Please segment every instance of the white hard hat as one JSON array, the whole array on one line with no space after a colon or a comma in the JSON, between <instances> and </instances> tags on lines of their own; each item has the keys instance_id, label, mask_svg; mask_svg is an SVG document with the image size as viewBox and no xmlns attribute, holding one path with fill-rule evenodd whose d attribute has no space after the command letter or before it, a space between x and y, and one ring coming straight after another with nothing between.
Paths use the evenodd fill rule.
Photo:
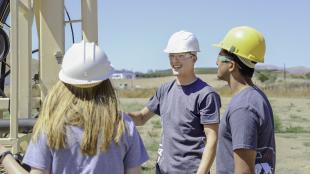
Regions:
<instances>
[{"instance_id":1,"label":"white hard hat","mask_svg":"<svg viewBox=\"0 0 310 174\"><path fill-rule=\"evenodd\" d=\"M174 53L191 52L200 52L198 40L193 33L185 31L180 31L175 33L170 37L170 38L166 47L164 50L164 52L169 53Z\"/></svg>"},{"instance_id":2,"label":"white hard hat","mask_svg":"<svg viewBox=\"0 0 310 174\"><path fill-rule=\"evenodd\" d=\"M73 85L89 85L98 83L111 77L113 72L113 68L110 63L104 51L99 48L95 43L91 43L83 41L79 43L73 44L67 51L64 56L61 69L59 73L59 79L64 82Z\"/></svg>"}]
</instances>

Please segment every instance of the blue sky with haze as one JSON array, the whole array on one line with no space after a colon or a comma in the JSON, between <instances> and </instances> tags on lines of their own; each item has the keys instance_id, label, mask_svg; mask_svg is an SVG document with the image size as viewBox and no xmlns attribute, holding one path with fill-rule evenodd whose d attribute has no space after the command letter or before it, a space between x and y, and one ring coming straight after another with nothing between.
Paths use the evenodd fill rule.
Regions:
<instances>
[{"instance_id":1,"label":"blue sky with haze","mask_svg":"<svg viewBox=\"0 0 310 174\"><path fill-rule=\"evenodd\" d=\"M125 69L145 72L149 70L164 69L170 68L169 64L168 57L163 51L171 34L180 30L186 30L192 32L197 36L200 43L201 52L195 67L216 67L215 60L219 50L210 45L219 42L230 28L243 25L251 26L262 32L265 36L267 47L265 59L265 64L270 64L282 67L285 62L287 67L298 66L305 66L310 67L309 54L306 50L310 50L310 2L306 0L289 0L285 1L277 0L236 0L232 1L228 0L172 0L98 0L99 44L105 51L113 65L117 69ZM80 4L75 0L65 0L67 9L68 9L72 19L80 18ZM66 26L66 49L72 44L71 35L69 32L69 26ZM81 39L80 28L80 24L74 24L74 29L77 40Z\"/></svg>"}]
</instances>

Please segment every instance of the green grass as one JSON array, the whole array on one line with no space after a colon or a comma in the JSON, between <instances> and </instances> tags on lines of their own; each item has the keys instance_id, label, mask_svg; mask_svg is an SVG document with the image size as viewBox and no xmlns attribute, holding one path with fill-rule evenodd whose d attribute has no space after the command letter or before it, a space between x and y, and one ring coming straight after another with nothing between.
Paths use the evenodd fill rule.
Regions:
<instances>
[{"instance_id":1,"label":"green grass","mask_svg":"<svg viewBox=\"0 0 310 174\"><path fill-rule=\"evenodd\" d=\"M147 134L152 138L157 138L161 135L156 131L154 131L154 129L147 132Z\"/></svg>"},{"instance_id":2,"label":"green grass","mask_svg":"<svg viewBox=\"0 0 310 174\"><path fill-rule=\"evenodd\" d=\"M120 106L122 111L129 112L137 111L141 110L144 106L145 105L138 103L134 102L133 103L129 103L123 104L122 102Z\"/></svg>"},{"instance_id":3,"label":"green grass","mask_svg":"<svg viewBox=\"0 0 310 174\"><path fill-rule=\"evenodd\" d=\"M307 133L310 131L306 131L303 127L297 126L292 127L294 126L290 126L289 128L288 126L284 132L287 133Z\"/></svg>"},{"instance_id":4,"label":"green grass","mask_svg":"<svg viewBox=\"0 0 310 174\"><path fill-rule=\"evenodd\" d=\"M274 83L267 85L262 86L261 89L270 97L284 97L297 98L295 97L302 98L309 98L310 96L310 84L306 83L300 83L290 82L288 83ZM293 104L288 107L290 107L292 108L296 106L292 103Z\"/></svg>"},{"instance_id":5,"label":"green grass","mask_svg":"<svg viewBox=\"0 0 310 174\"><path fill-rule=\"evenodd\" d=\"M310 131L309 131L304 128L300 126L291 126L284 128L282 125L282 123L280 119L275 114L274 120L275 128L275 132L278 133L309 133Z\"/></svg>"},{"instance_id":6,"label":"green grass","mask_svg":"<svg viewBox=\"0 0 310 174\"><path fill-rule=\"evenodd\" d=\"M277 136L280 136L286 138L292 139L292 141L300 136L300 133L309 133L306 127L302 127L298 125L297 126L293 123L297 120L302 120L307 119L302 115L305 110L300 106L292 101L288 102L282 102L280 106L277 105L273 107L283 107L286 112L274 113L274 117L275 131L277 132ZM155 174L155 165L157 156L157 152L161 134L161 123L159 117L154 117L146 123L146 125L139 127L139 131L142 138L145 146L150 157L150 160L143 164L142 171L143 174ZM133 99L132 102L127 102L121 105L128 111L132 111L139 110L145 105L134 101ZM308 147L310 146L310 142L306 142L302 145ZM278 99L273 99L273 103L278 103ZM296 109L301 109L301 113L296 112L295 113ZM287 112L287 109L289 109L295 112ZM288 123L288 125L286 121L292 121L293 124ZM309 121L308 119L304 121Z\"/></svg>"},{"instance_id":7,"label":"green grass","mask_svg":"<svg viewBox=\"0 0 310 174\"><path fill-rule=\"evenodd\" d=\"M303 145L307 147L310 147L310 142L304 142Z\"/></svg>"},{"instance_id":8,"label":"green grass","mask_svg":"<svg viewBox=\"0 0 310 174\"><path fill-rule=\"evenodd\" d=\"M278 133L280 134L276 134L280 137L281 137L289 139L295 139L299 136L297 134L287 133Z\"/></svg>"},{"instance_id":9,"label":"green grass","mask_svg":"<svg viewBox=\"0 0 310 174\"><path fill-rule=\"evenodd\" d=\"M282 131L282 126L283 128L282 123L282 122L279 116L275 114L274 115L274 120L275 132L278 133Z\"/></svg>"},{"instance_id":10,"label":"green grass","mask_svg":"<svg viewBox=\"0 0 310 174\"><path fill-rule=\"evenodd\" d=\"M142 170L143 172L141 173L146 174L154 174L155 172L155 167L143 166L142 165Z\"/></svg>"},{"instance_id":11,"label":"green grass","mask_svg":"<svg viewBox=\"0 0 310 174\"><path fill-rule=\"evenodd\" d=\"M226 97L230 97L232 95L231 88L230 90L229 86L222 86L224 87L216 88L216 90L222 98L224 95Z\"/></svg>"},{"instance_id":12,"label":"green grass","mask_svg":"<svg viewBox=\"0 0 310 174\"><path fill-rule=\"evenodd\" d=\"M158 131L154 131L157 129L152 129L154 130L148 131L148 135L152 138L156 138L160 137L160 133Z\"/></svg>"},{"instance_id":13,"label":"green grass","mask_svg":"<svg viewBox=\"0 0 310 174\"><path fill-rule=\"evenodd\" d=\"M159 145L155 142L154 141L146 145L146 147L149 151L156 152L157 152L158 148Z\"/></svg>"},{"instance_id":14,"label":"green grass","mask_svg":"<svg viewBox=\"0 0 310 174\"><path fill-rule=\"evenodd\" d=\"M126 98L147 98L153 96L155 94L156 90L155 88L146 89L142 88L136 88L132 89L117 89L117 93L119 97Z\"/></svg>"},{"instance_id":15,"label":"green grass","mask_svg":"<svg viewBox=\"0 0 310 174\"><path fill-rule=\"evenodd\" d=\"M290 119L291 117L292 121L297 122L301 122L308 121L308 119L307 118L303 118L299 116L294 114L290 114Z\"/></svg>"},{"instance_id":16,"label":"green grass","mask_svg":"<svg viewBox=\"0 0 310 174\"><path fill-rule=\"evenodd\" d=\"M162 128L161 123L161 121L159 120L152 120L151 122L153 126L153 128L158 129L158 128Z\"/></svg>"},{"instance_id":17,"label":"green grass","mask_svg":"<svg viewBox=\"0 0 310 174\"><path fill-rule=\"evenodd\" d=\"M302 98L309 98L310 96L310 85L301 83L300 84L290 83L284 86L282 83L271 83L273 84L259 86L266 94L269 97L282 97L297 98L295 97ZM117 93L119 97L126 98L148 98L154 95L157 88L132 88L128 89L117 89ZM231 95L231 89L226 85L227 86L215 87L215 89L221 96L230 97ZM290 109L296 107L294 103L289 103L291 104L287 107ZM152 80L153 79L149 79L151 84ZM158 88L159 86L161 84L158 84Z\"/></svg>"}]
</instances>

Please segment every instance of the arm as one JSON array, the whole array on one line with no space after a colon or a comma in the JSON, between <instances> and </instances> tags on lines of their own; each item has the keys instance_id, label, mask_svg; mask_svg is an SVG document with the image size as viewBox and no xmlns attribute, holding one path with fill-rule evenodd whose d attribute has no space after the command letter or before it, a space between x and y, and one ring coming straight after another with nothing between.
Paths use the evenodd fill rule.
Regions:
<instances>
[{"instance_id":1,"label":"arm","mask_svg":"<svg viewBox=\"0 0 310 174\"><path fill-rule=\"evenodd\" d=\"M134 122L137 126L141 126L145 124L151 117L155 115L154 113L150 111L147 107L145 107L141 110L136 112L131 112L127 114L132 118Z\"/></svg>"},{"instance_id":2,"label":"arm","mask_svg":"<svg viewBox=\"0 0 310 174\"><path fill-rule=\"evenodd\" d=\"M5 169L9 174L28 174L28 171L27 171L21 166L17 162L13 157L13 156L9 154L5 156L1 162L1 163ZM43 170L32 168L30 174L49 174L49 171L45 170ZM0 145L0 151L2 152L6 151L3 146Z\"/></svg>"},{"instance_id":3,"label":"arm","mask_svg":"<svg viewBox=\"0 0 310 174\"><path fill-rule=\"evenodd\" d=\"M28 174L28 173L25 169L21 167L13 157L12 155L6 155L2 162L1 163L5 169L9 174Z\"/></svg>"},{"instance_id":4,"label":"arm","mask_svg":"<svg viewBox=\"0 0 310 174\"><path fill-rule=\"evenodd\" d=\"M218 133L218 124L207 124L209 125L204 125L204 129L207 139L206 145L202 156L202 160L201 161L198 169L197 174L206 174L209 172L213 162L216 154L216 150Z\"/></svg>"},{"instance_id":5,"label":"arm","mask_svg":"<svg viewBox=\"0 0 310 174\"><path fill-rule=\"evenodd\" d=\"M235 174L250 174L254 173L255 161L256 155L256 151L252 149L238 149L234 151L234 158Z\"/></svg>"},{"instance_id":6,"label":"arm","mask_svg":"<svg viewBox=\"0 0 310 174\"><path fill-rule=\"evenodd\" d=\"M249 173L250 174L254 173L256 154L256 150L258 142L258 137L260 126L259 116L254 112L246 108L241 108L232 112L229 119L229 123L231 128L233 156L234 158L234 172L238 174L245 174Z\"/></svg>"},{"instance_id":7,"label":"arm","mask_svg":"<svg viewBox=\"0 0 310 174\"><path fill-rule=\"evenodd\" d=\"M127 169L125 172L125 174L141 174L141 169L140 164L139 166Z\"/></svg>"}]
</instances>

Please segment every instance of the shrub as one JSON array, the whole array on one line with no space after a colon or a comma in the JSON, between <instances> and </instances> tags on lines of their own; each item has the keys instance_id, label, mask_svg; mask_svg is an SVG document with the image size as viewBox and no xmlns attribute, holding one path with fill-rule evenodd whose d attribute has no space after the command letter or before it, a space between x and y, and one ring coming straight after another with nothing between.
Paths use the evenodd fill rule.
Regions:
<instances>
[{"instance_id":1,"label":"shrub","mask_svg":"<svg viewBox=\"0 0 310 174\"><path fill-rule=\"evenodd\" d=\"M303 144L305 145L303 146L310 147L310 142L304 142Z\"/></svg>"},{"instance_id":2,"label":"shrub","mask_svg":"<svg viewBox=\"0 0 310 174\"><path fill-rule=\"evenodd\" d=\"M275 115L274 113L274 125L275 127L274 128L276 133L280 133L282 130L282 124L281 120L278 115Z\"/></svg>"},{"instance_id":3,"label":"shrub","mask_svg":"<svg viewBox=\"0 0 310 174\"><path fill-rule=\"evenodd\" d=\"M298 126L294 127L291 126L285 129L287 130L284 132L289 133L307 133L306 129L305 131L303 127Z\"/></svg>"},{"instance_id":4,"label":"shrub","mask_svg":"<svg viewBox=\"0 0 310 174\"><path fill-rule=\"evenodd\" d=\"M269 78L266 73L257 71L256 75L257 79L263 83L269 79Z\"/></svg>"},{"instance_id":5,"label":"shrub","mask_svg":"<svg viewBox=\"0 0 310 174\"><path fill-rule=\"evenodd\" d=\"M263 83L269 84L273 83L277 80L277 76L278 76L276 72L273 71L275 70L257 70L259 71L255 71L255 75L257 79Z\"/></svg>"}]
</instances>

